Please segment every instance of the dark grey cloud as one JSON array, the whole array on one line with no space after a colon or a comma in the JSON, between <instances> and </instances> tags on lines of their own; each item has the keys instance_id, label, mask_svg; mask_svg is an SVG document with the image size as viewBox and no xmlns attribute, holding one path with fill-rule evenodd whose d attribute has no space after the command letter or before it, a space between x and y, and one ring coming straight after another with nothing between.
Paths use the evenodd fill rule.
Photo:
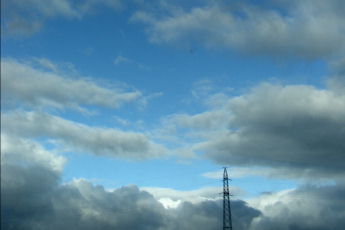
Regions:
<instances>
[{"instance_id":1,"label":"dark grey cloud","mask_svg":"<svg viewBox=\"0 0 345 230\"><path fill-rule=\"evenodd\" d=\"M35 148L15 148L11 145L11 141L6 140L5 147L1 146L2 157L1 164L1 229L46 229L51 230L62 229L135 229L142 225L141 229L159 229L159 227L164 225L164 207L147 192L142 192L135 186L124 187L111 192L106 191L103 187L94 185L82 179L62 184L60 176L60 171L56 170L49 161L54 162L59 159L59 156L55 156L46 150L43 153L41 149ZM29 156L38 156L46 161L31 160ZM27 151L24 153L18 153L18 151ZM28 155L22 160L23 155ZM5 138L9 139L12 137L8 136Z\"/></svg>"},{"instance_id":2,"label":"dark grey cloud","mask_svg":"<svg viewBox=\"0 0 345 230\"><path fill-rule=\"evenodd\" d=\"M28 158L20 159L24 154L15 154L16 151L27 151L25 155L40 155L41 159L45 155L51 155L47 160L55 161L59 156L53 157L48 151L37 154L37 148L25 148L15 149L7 147L2 149L2 153L9 150L2 159L1 164L1 229L32 230L43 229L47 230L68 229L105 229L149 229L166 230L189 229L214 230L222 227L222 200L213 200L193 203L183 202L176 208L167 209L149 193L141 190L135 186L128 186L109 191L100 186L94 185L83 179L76 179L67 183L61 183L60 172L45 161L32 161ZM245 229L256 230L266 229L285 230L296 229L305 230L309 229L338 230L344 225L345 203L343 197L345 185L340 183L332 185L318 186L304 186L297 189L273 193L267 193L246 203L240 200L233 200L231 204L234 229L245 230ZM10 161L8 155L13 155Z\"/></svg>"},{"instance_id":3,"label":"dark grey cloud","mask_svg":"<svg viewBox=\"0 0 345 230\"><path fill-rule=\"evenodd\" d=\"M34 146L31 140L23 145L24 141L16 139L11 141L11 136L3 136L5 141L5 146L1 145L2 158L1 163L1 229L8 230L14 229L19 230L32 230L43 229L47 230L68 229L100 229L104 230L111 229L127 230L128 229L167 230L184 229L202 229L209 230L218 229L221 223L221 202L218 200L194 203L183 202L179 208L165 209L161 203L149 193L141 190L136 186L132 185L108 191L101 186L94 185L84 179L75 179L67 183L61 183L61 171L56 169L53 163L60 160L60 156L51 153L42 147ZM244 201L233 201L233 207L236 219L235 226L249 226L254 217L260 216L260 212L250 207ZM13 147L14 141L23 144L19 148Z\"/></svg>"},{"instance_id":4,"label":"dark grey cloud","mask_svg":"<svg viewBox=\"0 0 345 230\"><path fill-rule=\"evenodd\" d=\"M231 99L228 105L231 113L228 125L228 131L217 137L201 145L206 151L206 155L221 164L242 165L256 165L276 167L286 167L292 169L314 170L344 173L345 151L344 139L345 135L345 97L328 90L321 90L308 86L280 86L267 84L256 88L246 95Z\"/></svg>"},{"instance_id":5,"label":"dark grey cloud","mask_svg":"<svg viewBox=\"0 0 345 230\"><path fill-rule=\"evenodd\" d=\"M135 186L122 187L113 191L107 191L101 186L96 186L82 179L65 184L61 184L58 173L46 167L35 165L22 166L13 164L2 164L1 197L1 229L24 229L28 230L45 229L49 230L62 229L145 229L170 230L187 229L213 230L222 228L222 210L221 201L206 201L194 204L186 202L182 203L175 209L166 209L148 192L141 191ZM324 186L304 186L294 190L265 194L249 202L252 207L240 200L232 200L233 228L241 230L260 230L264 229L287 230L297 229L304 230L318 229L327 230L340 230L344 226L345 214L344 186L339 184Z\"/></svg>"},{"instance_id":6,"label":"dark grey cloud","mask_svg":"<svg viewBox=\"0 0 345 230\"><path fill-rule=\"evenodd\" d=\"M213 160L221 165L248 167L267 167L262 175L274 175L292 178L326 178L330 176L344 177L345 147L344 141L345 137L345 94L332 89L320 89L306 85L275 85L266 83L255 87L242 95L234 97L230 97L222 103L201 113L192 115L184 114L178 114L170 117L166 122L169 129L177 129L181 127L187 130L182 138L189 138L193 144L192 150L204 152L204 156Z\"/></svg>"},{"instance_id":7,"label":"dark grey cloud","mask_svg":"<svg viewBox=\"0 0 345 230\"><path fill-rule=\"evenodd\" d=\"M334 74L341 75L345 76L345 56L342 57L335 60L331 63L331 68L334 73Z\"/></svg>"},{"instance_id":8,"label":"dark grey cloud","mask_svg":"<svg viewBox=\"0 0 345 230\"><path fill-rule=\"evenodd\" d=\"M42 229L52 230L59 229L100 229L104 230L111 229L151 229L169 230L186 229L215 230L221 227L222 210L220 201L208 201L195 204L185 202L176 209L166 209L148 192L141 191L135 186L122 187L111 192L105 190L100 186L95 186L84 180L75 180L66 184L61 184L58 173L46 167L30 164L24 167L16 164L2 164L1 197L1 229L33 230ZM237 229L246 229L254 218L260 215L259 211L250 207L243 201L233 201L234 225Z\"/></svg>"},{"instance_id":9,"label":"dark grey cloud","mask_svg":"<svg viewBox=\"0 0 345 230\"><path fill-rule=\"evenodd\" d=\"M332 74L327 81L328 86L336 92L340 94L345 94L345 56L343 56L343 57L333 60L330 65L332 73Z\"/></svg>"},{"instance_id":10,"label":"dark grey cloud","mask_svg":"<svg viewBox=\"0 0 345 230\"><path fill-rule=\"evenodd\" d=\"M188 229L213 230L222 228L222 203L219 199L219 201L205 201L200 203L194 204L185 202L175 209L170 209L174 218L171 224L168 229ZM250 207L243 201L239 200L235 200L231 202L233 225L234 229L248 229L249 226L253 219L261 215L260 211Z\"/></svg>"},{"instance_id":11,"label":"dark grey cloud","mask_svg":"<svg viewBox=\"0 0 345 230\"><path fill-rule=\"evenodd\" d=\"M58 176L54 173L46 168L34 166L24 167L12 165L2 165L1 198L1 229L8 229L77 229L139 229L157 229L164 225L164 209L161 204L157 201L149 194L145 192L140 192L138 188L134 186L125 187L118 189L113 192L108 192L99 186L93 186L89 183L85 181L77 181L64 185L60 185Z\"/></svg>"},{"instance_id":12,"label":"dark grey cloud","mask_svg":"<svg viewBox=\"0 0 345 230\"><path fill-rule=\"evenodd\" d=\"M328 90L319 90L309 86L287 86L263 85L254 89L250 93L231 100L229 104L231 115L228 126L230 130L222 136L214 139L204 145L208 149L207 155L221 163L231 164L284 166L300 168L314 168L328 170L343 171L345 159L345 146L343 141L345 136L345 97Z\"/></svg>"},{"instance_id":13,"label":"dark grey cloud","mask_svg":"<svg viewBox=\"0 0 345 230\"><path fill-rule=\"evenodd\" d=\"M340 0L325 1L321 0L310 0L302 1L294 0L292 1L280 1L275 3L267 1L259 5L245 1L240 3L236 1L214 1L187 9L164 2L159 9L151 10L145 10L139 11L133 16L132 20L146 23L148 36L152 42L174 44L192 44L199 43L207 47L233 48L244 52L277 56L290 56L308 58L328 57L335 54L344 49L345 29L343 21L345 20L344 14L345 8L344 2Z\"/></svg>"}]
</instances>

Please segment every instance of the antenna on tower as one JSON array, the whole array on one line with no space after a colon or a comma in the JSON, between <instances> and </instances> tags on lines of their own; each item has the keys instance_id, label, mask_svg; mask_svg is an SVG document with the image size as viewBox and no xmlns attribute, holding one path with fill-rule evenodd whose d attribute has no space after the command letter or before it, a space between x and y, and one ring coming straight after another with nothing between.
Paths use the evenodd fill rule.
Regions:
<instances>
[{"instance_id":1,"label":"antenna on tower","mask_svg":"<svg viewBox=\"0 0 345 230\"><path fill-rule=\"evenodd\" d=\"M230 200L229 183L228 172L227 174L227 169L228 168L224 167L223 178L223 230L232 230L232 224L231 213Z\"/></svg>"}]
</instances>

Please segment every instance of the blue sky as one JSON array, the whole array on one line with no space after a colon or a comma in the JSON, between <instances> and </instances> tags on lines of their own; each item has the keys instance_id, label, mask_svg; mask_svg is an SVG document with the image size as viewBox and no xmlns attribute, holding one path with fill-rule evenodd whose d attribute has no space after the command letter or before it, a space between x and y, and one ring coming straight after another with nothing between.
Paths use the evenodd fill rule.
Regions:
<instances>
[{"instance_id":1,"label":"blue sky","mask_svg":"<svg viewBox=\"0 0 345 230\"><path fill-rule=\"evenodd\" d=\"M177 113L183 113L194 114L205 111L205 107L200 103L200 99L193 97L192 91L197 89L198 82L206 85L211 92L199 92L206 94L224 90L230 95L239 95L248 89L262 82L295 83L311 83L319 87L323 86L322 80L327 72L327 67L321 60L281 59L243 54L230 50L205 49L199 45L184 47L165 46L151 43L147 39L144 26L127 20L132 12L117 12L107 9L102 10L81 20L58 19L49 23L45 28L28 38L4 38L2 57L19 59L28 58L42 58L47 59L54 63L67 63L73 66L74 72L68 74L89 77L103 84L123 84L141 91L147 97L153 97L142 109L140 105L126 105L116 110L112 109L96 108L97 115L88 116L70 111L57 112L60 116L90 125L141 131L148 131L157 128L157 124L165 117ZM69 160L64 173L65 181L78 177L99 179L98 183L108 186L101 178L106 178L108 183L115 187L130 184L147 186L195 189L210 182L200 175L204 172L213 171L223 167L204 159L190 160L186 163L178 163L179 159L173 158L140 162L125 161L109 158L101 158L90 155L79 155L71 152L66 155ZM260 181L266 185L259 185L254 181L262 179L252 178L245 184L233 181L244 186L249 193L253 191L258 192L283 188L294 185L289 182ZM130 128L117 122L116 118L126 120ZM134 124L140 120L143 127L139 128ZM219 181L213 185L220 186L221 182Z\"/></svg>"},{"instance_id":2,"label":"blue sky","mask_svg":"<svg viewBox=\"0 0 345 230\"><path fill-rule=\"evenodd\" d=\"M9 164L20 164L22 158L30 164L47 165L58 172L61 186L83 179L94 186L100 185L109 191L132 185L150 193L166 206L166 200L198 202L186 195L161 194L158 189L164 188L179 191L199 191L208 187L217 187L207 194L196 192L195 197L218 200L221 190L221 169L227 165L235 199L244 200L263 212L264 208L255 200L266 199L262 194L271 194L276 197L286 193L292 195L305 185L324 186L334 182L339 189L344 177L343 165L344 147L339 141L344 138L344 46L343 3L339 1L276 1L157 1L152 2L111 0L99 1L27 1L7 1L2 1L1 76L2 74L2 140ZM13 141L20 143L17 147L32 149L24 157L14 150Z\"/></svg>"}]
</instances>

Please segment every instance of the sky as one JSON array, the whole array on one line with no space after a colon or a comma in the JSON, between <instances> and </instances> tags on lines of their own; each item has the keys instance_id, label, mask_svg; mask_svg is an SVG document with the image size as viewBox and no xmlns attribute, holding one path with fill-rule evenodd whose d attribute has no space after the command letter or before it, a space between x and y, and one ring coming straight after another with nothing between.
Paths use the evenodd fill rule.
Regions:
<instances>
[{"instance_id":1,"label":"sky","mask_svg":"<svg viewBox=\"0 0 345 230\"><path fill-rule=\"evenodd\" d=\"M151 229L164 230L187 229L213 230L222 228L222 167L229 167L232 215L234 230L279 230L300 229L341 230L345 224L345 74L345 2L341 0L230 0L191 0L185 1L147 0L1 0L1 229L63 229Z\"/></svg>"}]
</instances>

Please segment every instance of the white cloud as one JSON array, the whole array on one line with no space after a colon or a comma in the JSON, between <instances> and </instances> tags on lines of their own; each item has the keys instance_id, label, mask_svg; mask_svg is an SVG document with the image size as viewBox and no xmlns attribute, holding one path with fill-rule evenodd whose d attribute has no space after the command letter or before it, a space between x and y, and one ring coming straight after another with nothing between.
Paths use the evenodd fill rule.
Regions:
<instances>
[{"instance_id":1,"label":"white cloud","mask_svg":"<svg viewBox=\"0 0 345 230\"><path fill-rule=\"evenodd\" d=\"M79 109L82 105L91 105L116 108L125 103L129 103L140 99L142 93L136 90L128 90L117 87L103 87L86 78L78 78L80 79L71 78L54 71L46 71L32 66L26 63L11 59L6 59L1 61L1 89L5 102L18 101L22 102L30 106L40 107L45 106L50 106L60 108L70 107ZM53 70L57 67L53 63L46 59L39 59L39 63L44 64L44 66Z\"/></svg>"},{"instance_id":2,"label":"white cloud","mask_svg":"<svg viewBox=\"0 0 345 230\"><path fill-rule=\"evenodd\" d=\"M223 110L216 110L212 111L208 111L198 114L193 115L183 114L176 114L171 116L167 119L164 122L168 124L171 123L181 127L188 128L197 129L195 130L201 129L205 130L220 129L225 126L224 125L224 121L225 121L229 119L229 114L225 113L227 112Z\"/></svg>"},{"instance_id":3,"label":"white cloud","mask_svg":"<svg viewBox=\"0 0 345 230\"><path fill-rule=\"evenodd\" d=\"M197 203L208 200L216 200L220 199L219 193L221 192L222 187L204 187L199 189L186 191L172 189L170 188L148 187L142 187L141 190L149 192L167 208L176 208L180 204L185 201L193 203Z\"/></svg>"},{"instance_id":4,"label":"white cloud","mask_svg":"<svg viewBox=\"0 0 345 230\"><path fill-rule=\"evenodd\" d=\"M29 162L29 164L34 164L46 167L49 169L59 172L61 172L66 161L65 158L45 149L39 144L31 140L16 137L12 135L8 135L2 132L1 137L1 164L15 163L17 164L20 162L25 162L24 164L28 164L26 162Z\"/></svg>"},{"instance_id":5,"label":"white cloud","mask_svg":"<svg viewBox=\"0 0 345 230\"><path fill-rule=\"evenodd\" d=\"M59 117L37 112L11 112L2 115L2 119L3 125L2 129L6 132L14 135L32 138L38 137L49 138L59 141L66 147L73 150L84 151L98 155L118 157L128 159L144 159L154 157L162 156L167 153L166 149L162 146L153 142L145 135L141 133L129 132L125 132L110 128L105 128L93 127L63 119Z\"/></svg>"},{"instance_id":6,"label":"white cloud","mask_svg":"<svg viewBox=\"0 0 345 230\"><path fill-rule=\"evenodd\" d=\"M195 204L206 201L216 201L222 199L221 193L223 188L221 187L202 187L197 189L191 190L180 190L168 188L154 187L141 187L140 189L148 192L153 195L156 199L162 203L165 208L176 208L184 202L189 202ZM231 194L238 197L243 195L246 193L240 188L231 186Z\"/></svg>"},{"instance_id":7,"label":"white cloud","mask_svg":"<svg viewBox=\"0 0 345 230\"><path fill-rule=\"evenodd\" d=\"M130 63L133 61L129 59L120 55L119 56L118 55L114 61L114 64L117 65L123 63Z\"/></svg>"},{"instance_id":8,"label":"white cloud","mask_svg":"<svg viewBox=\"0 0 345 230\"><path fill-rule=\"evenodd\" d=\"M44 68L53 72L57 72L59 71L59 67L56 64L49 60L45 58L34 58L32 59L38 63L38 64Z\"/></svg>"},{"instance_id":9,"label":"white cloud","mask_svg":"<svg viewBox=\"0 0 345 230\"><path fill-rule=\"evenodd\" d=\"M124 64L127 63L127 64L131 64L141 69L147 70L151 69L149 67L134 60L130 58L119 55L115 58L115 59L113 63L116 65Z\"/></svg>"},{"instance_id":10,"label":"white cloud","mask_svg":"<svg viewBox=\"0 0 345 230\"><path fill-rule=\"evenodd\" d=\"M192 96L196 98L196 99L200 99L204 98L208 96L215 90L214 87L213 82L209 80L205 79L203 80L198 81L193 84L193 87L191 91Z\"/></svg>"},{"instance_id":11,"label":"white cloud","mask_svg":"<svg viewBox=\"0 0 345 230\"><path fill-rule=\"evenodd\" d=\"M224 2L220 1L209 3L204 6L195 6L190 9L169 6L157 11L139 11L134 15L132 20L143 22L148 25L147 30L150 40L159 43L192 44L197 42L209 47L219 47L234 48L245 52L265 54L276 56L294 56L311 58L326 57L334 54L344 49L345 41L344 11L345 6L343 1L335 0L326 1L318 0L299 1L295 0L273 5L256 5L249 3Z\"/></svg>"}]
</instances>

